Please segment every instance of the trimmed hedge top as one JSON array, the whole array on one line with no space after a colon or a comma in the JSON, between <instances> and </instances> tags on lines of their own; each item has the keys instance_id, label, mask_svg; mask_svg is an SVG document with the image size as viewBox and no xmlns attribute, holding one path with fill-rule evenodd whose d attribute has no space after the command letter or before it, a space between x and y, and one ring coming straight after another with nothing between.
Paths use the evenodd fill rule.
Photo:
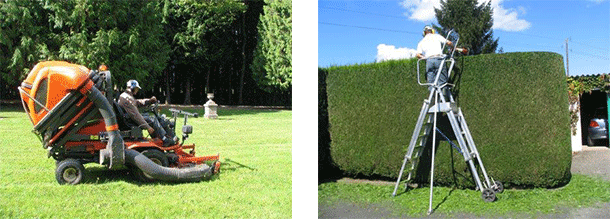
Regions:
<instances>
[{"instance_id":1,"label":"trimmed hedge top","mask_svg":"<svg viewBox=\"0 0 610 219\"><path fill-rule=\"evenodd\" d=\"M464 114L484 164L490 176L508 186L531 187L555 187L568 183L570 178L571 154L567 88L562 55L555 53L530 52L524 53L489 54L457 58L452 79L456 86L453 91ZM428 93L426 86L419 86L416 81L416 59L319 69L327 73L328 110L331 141L330 151L333 162L347 174L397 178L418 114ZM456 184L461 187L473 187L472 178L462 156L444 140L437 149L435 169L435 183ZM420 160L421 165L416 174L420 181L428 180L429 159L425 153ZM443 132L447 134L452 131L446 127Z\"/></svg>"}]
</instances>

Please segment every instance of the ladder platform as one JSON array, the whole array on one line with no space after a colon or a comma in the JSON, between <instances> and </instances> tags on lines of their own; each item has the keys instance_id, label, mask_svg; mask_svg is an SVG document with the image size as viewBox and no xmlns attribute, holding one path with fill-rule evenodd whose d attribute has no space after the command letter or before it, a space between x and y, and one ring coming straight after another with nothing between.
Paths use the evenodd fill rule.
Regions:
<instances>
[{"instance_id":1,"label":"ladder platform","mask_svg":"<svg viewBox=\"0 0 610 219\"><path fill-rule=\"evenodd\" d=\"M444 103L439 103L437 108L437 105L431 106L428 111L428 113L435 113L440 112L442 113L451 111L456 112L458 112L459 109L455 103L447 102L442 102Z\"/></svg>"}]
</instances>

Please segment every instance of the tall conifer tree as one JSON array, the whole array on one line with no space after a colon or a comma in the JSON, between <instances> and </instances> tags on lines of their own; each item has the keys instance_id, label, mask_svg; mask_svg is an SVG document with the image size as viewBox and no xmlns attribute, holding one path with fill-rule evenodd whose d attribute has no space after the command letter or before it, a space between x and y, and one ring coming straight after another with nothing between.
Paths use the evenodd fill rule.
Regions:
<instances>
[{"instance_id":1,"label":"tall conifer tree","mask_svg":"<svg viewBox=\"0 0 610 219\"><path fill-rule=\"evenodd\" d=\"M453 29L459 33L460 37L460 46L469 48L472 54L495 53L498 46L498 38L494 39L492 27L493 23L491 1L485 3L479 4L477 0L442 0L440 8L435 8L436 18L443 32Z\"/></svg>"}]
</instances>

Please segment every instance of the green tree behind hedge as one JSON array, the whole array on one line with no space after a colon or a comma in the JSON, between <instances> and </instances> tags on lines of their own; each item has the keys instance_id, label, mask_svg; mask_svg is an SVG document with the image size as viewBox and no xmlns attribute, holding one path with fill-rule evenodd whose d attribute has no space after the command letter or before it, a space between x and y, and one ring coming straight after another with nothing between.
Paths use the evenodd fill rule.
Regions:
<instances>
[{"instance_id":1,"label":"green tree behind hedge","mask_svg":"<svg viewBox=\"0 0 610 219\"><path fill-rule=\"evenodd\" d=\"M49 37L50 31L47 25L48 16L48 12L39 2L33 1L0 1L0 80L1 90L9 92L16 92L16 88L25 77L33 65L41 59L46 59L53 55L49 52L48 46L53 46L53 39ZM2 96L7 95L3 93Z\"/></svg>"},{"instance_id":2,"label":"green tree behind hedge","mask_svg":"<svg viewBox=\"0 0 610 219\"><path fill-rule=\"evenodd\" d=\"M260 16L259 29L259 36L258 43L253 62L251 68L253 72L253 76L260 86L267 91L277 90L286 91L291 88L292 76L292 5L291 0L264 0L267 4L264 8L264 14Z\"/></svg>"},{"instance_id":3,"label":"green tree behind hedge","mask_svg":"<svg viewBox=\"0 0 610 219\"><path fill-rule=\"evenodd\" d=\"M236 50L233 43L238 35L233 31L234 24L247 9L243 2L230 0L218 1L175 0L165 2L165 19L164 20L167 24L166 29L173 37L170 43L173 52L171 56L173 61L173 64L177 66L176 76L181 77L186 79L185 104L191 104L191 94L192 86L191 81L197 78L205 78L205 92L213 92L210 88L210 80L211 74L218 72L222 73L220 68L214 68L217 66L221 66L228 61L235 60L233 51Z\"/></svg>"},{"instance_id":4,"label":"green tree behind hedge","mask_svg":"<svg viewBox=\"0 0 610 219\"><path fill-rule=\"evenodd\" d=\"M44 8L49 11L49 25L52 31L49 37L55 40L57 48L53 48L54 56L67 61L84 65L90 68L96 68L101 64L106 64L112 70L115 83L124 82L130 79L137 79L143 86L143 90L151 90L155 87L153 77L160 74L169 59L169 47L163 40L163 29L161 25L161 14L160 1L116 1L88 0L86 1L60 1L44 3Z\"/></svg>"},{"instance_id":5,"label":"green tree behind hedge","mask_svg":"<svg viewBox=\"0 0 610 219\"><path fill-rule=\"evenodd\" d=\"M493 24L491 1L479 5L478 0L443 0L439 9L435 8L436 17L439 24L445 33L452 28L460 34L460 46L469 48L472 54L495 53L498 46L498 37L494 41L492 28Z\"/></svg>"},{"instance_id":6,"label":"green tree behind hedge","mask_svg":"<svg viewBox=\"0 0 610 219\"><path fill-rule=\"evenodd\" d=\"M205 92L215 92L215 101L222 104L277 105L279 101L275 97L280 93L284 104L290 105L289 93L274 92L270 93L261 90L252 74L250 66L253 61L254 51L257 44L259 19L265 3L259 0L233 0L211 1L185 0L111 1L93 0L37 1L12 1L0 0L0 99L18 99L16 88L36 63L47 60L63 60L95 68L103 63L109 67L120 89L125 81L132 78L139 80L144 85L142 95L154 95L174 99L172 103L191 102L201 104L206 101Z\"/></svg>"}]
</instances>

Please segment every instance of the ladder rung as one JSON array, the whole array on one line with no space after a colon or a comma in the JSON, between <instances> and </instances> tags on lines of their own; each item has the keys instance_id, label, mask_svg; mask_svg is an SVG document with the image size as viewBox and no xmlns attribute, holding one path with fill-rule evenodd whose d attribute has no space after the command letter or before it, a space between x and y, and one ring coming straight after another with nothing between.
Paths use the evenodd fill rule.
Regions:
<instances>
[{"instance_id":1,"label":"ladder rung","mask_svg":"<svg viewBox=\"0 0 610 219\"><path fill-rule=\"evenodd\" d=\"M416 154L413 154L415 155L411 158L415 161L420 159L419 158L421 155L418 153L420 152L416 152Z\"/></svg>"}]
</instances>

